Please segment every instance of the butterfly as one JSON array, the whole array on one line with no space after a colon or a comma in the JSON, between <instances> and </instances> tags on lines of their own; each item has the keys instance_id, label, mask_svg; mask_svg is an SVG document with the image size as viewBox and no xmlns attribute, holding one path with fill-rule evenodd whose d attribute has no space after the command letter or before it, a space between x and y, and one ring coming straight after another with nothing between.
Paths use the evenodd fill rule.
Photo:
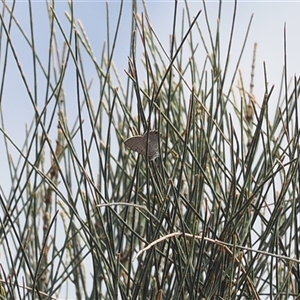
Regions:
<instances>
[{"instance_id":1,"label":"butterfly","mask_svg":"<svg viewBox=\"0 0 300 300\"><path fill-rule=\"evenodd\" d=\"M137 135L129 138L124 142L125 144L128 148L145 156L147 152L149 159L149 160L153 160L159 156L159 134L157 130L153 130L155 131L149 131L149 135L148 136L147 132L143 135ZM147 139L148 141L148 153L147 150L146 151Z\"/></svg>"}]
</instances>

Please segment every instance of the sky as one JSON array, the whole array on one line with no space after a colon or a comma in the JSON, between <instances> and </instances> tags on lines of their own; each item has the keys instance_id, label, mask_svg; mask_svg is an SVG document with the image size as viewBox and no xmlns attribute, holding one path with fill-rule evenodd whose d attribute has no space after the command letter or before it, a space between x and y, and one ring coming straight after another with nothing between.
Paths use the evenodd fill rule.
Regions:
<instances>
[{"instance_id":1,"label":"sky","mask_svg":"<svg viewBox=\"0 0 300 300\"><path fill-rule=\"evenodd\" d=\"M274 93L278 92L284 63L283 41L284 37L284 26L286 26L287 48L287 69L290 77L299 74L299 55L300 45L299 36L300 20L298 14L300 3L285 1L238 1L235 30L230 60L230 64L234 66L240 52L245 34L252 14L253 18L244 54L240 65L246 84L250 78L252 56L254 42L257 46L254 93L258 99L262 99L264 91L263 63L265 62L267 70L269 85L275 85ZM74 15L83 25L91 44L96 58L100 61L104 42L107 42L106 31L106 23L107 7L109 12L109 24L112 38L116 25L120 5L119 1L86 1L74 1ZM6 129L19 136L20 130L13 132L17 125L23 128L28 115L23 113L28 111L29 121L32 116L32 107L28 106L27 100L21 100L26 92L13 58L9 52L10 62L5 81L5 87L2 98L3 110L7 110L7 117L12 112L10 119L14 119L13 126ZM168 51L169 39L172 30L172 26L174 7L173 1L146 1L150 21L159 38ZM123 70L127 69L129 48L128 42L131 28L132 3L126 0L123 4L123 9L119 36L116 47L114 61L120 75L125 83L126 75ZM47 61L48 49L49 24L45 1L32 1L36 48L41 58ZM13 29L11 37L21 64L29 84L33 84L31 53L18 29ZM229 36L234 5L234 1L223 1L222 7L221 30L221 40L225 55ZM28 6L26 1L17 1L15 11L16 18L26 33L30 36L30 30L28 18ZM69 10L67 1L55 1L55 10L57 18L64 29L69 27L64 13ZM208 16L213 29L216 23L218 10L218 1L206 1ZM189 1L188 4L192 15L203 9L202 1ZM66 90L71 97L75 78L71 74L65 78ZM184 2L179 1L178 7L178 31L180 26ZM40 78L38 87L41 97L45 97L44 91L46 82ZM94 67L88 64L86 70L88 77L95 78ZM204 14L203 11L199 17L200 26L206 33ZM59 41L64 42L58 28L56 28ZM139 13L143 11L142 3L138 1ZM1 64L2 69L4 58L2 53ZM10 109L10 105L21 110ZM201 50L199 50L199 60L201 61ZM8 14L4 20L8 23ZM4 42L1 47L4 54ZM11 6L11 2L7 2L7 6Z\"/></svg>"},{"instance_id":2,"label":"sky","mask_svg":"<svg viewBox=\"0 0 300 300\"><path fill-rule=\"evenodd\" d=\"M258 102L263 99L264 91L264 80L263 63L266 64L269 86L275 85L274 94L279 93L284 62L284 29L286 26L287 65L289 77L299 76L300 68L300 41L299 37L300 27L300 20L299 16L300 6L300 1L238 1L234 39L230 59L233 66L238 58L251 16L253 17L248 39L240 68L243 72L244 81L249 85L254 42L257 44L254 93ZM22 149L25 139L26 126L30 126L34 113L33 106L29 99L11 50L8 52L8 62L1 101L2 107L1 126L18 146ZM96 58L100 62L104 42L107 42L106 27L109 23L112 38L116 25L120 5L120 1L90 1L74 1L74 15L82 24L91 44ZM150 21L164 47L168 49L170 35L172 31L172 27L174 8L174 1L145 1ZM128 65L129 46L128 41L131 33L132 1L124 1L119 37L116 46L114 62L124 83L127 77L124 71ZM36 1L32 0L35 42L37 51L42 59L47 60L49 48L49 24L45 1ZM32 54L14 22L10 38L12 42L25 77L32 91L33 85ZM226 49L228 42L234 5L234 1L222 1L221 34L221 49ZM28 1L16 1L15 16L26 35L30 36ZM0 184L2 192L7 197L10 190L9 176L6 158L2 157L0 172ZM60 24L67 32L69 24L64 13L69 10L67 1L55 1L55 11ZM64 87L68 99L76 99L75 79L74 70L69 68ZM206 1L208 16L213 28L216 28L219 1ZM46 84L39 70L37 92L40 103L44 103ZM190 11L193 16L204 7L202 1L187 1ZM2 37L0 57L0 81L3 73L5 55L5 44ZM96 78L97 74L91 64L87 64L85 69L87 78ZM178 31L185 3L179 0L178 5ZM204 13L200 13L199 24L206 34ZM0 152L4 153L4 139L0 131ZM59 43L63 44L63 39L57 26L55 27ZM5 14L3 20L4 24L8 27L9 15ZM75 104L71 102L67 104L72 119L72 108ZM205 53L199 50L199 61L204 60ZM17 157L18 153L10 146L12 157ZM138 12L143 12L142 2L138 2ZM6 1L7 6L12 7L12 1ZM107 8L109 12L109 20L107 24ZM55 130L53 138L55 141Z\"/></svg>"}]
</instances>

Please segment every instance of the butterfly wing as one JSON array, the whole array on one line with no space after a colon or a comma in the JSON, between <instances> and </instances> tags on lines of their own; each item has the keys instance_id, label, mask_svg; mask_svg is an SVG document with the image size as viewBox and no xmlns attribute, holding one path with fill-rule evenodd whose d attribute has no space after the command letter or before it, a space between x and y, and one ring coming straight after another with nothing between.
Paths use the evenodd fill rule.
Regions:
<instances>
[{"instance_id":1,"label":"butterfly wing","mask_svg":"<svg viewBox=\"0 0 300 300\"><path fill-rule=\"evenodd\" d=\"M143 135L143 140L144 140L143 144L146 145L148 139L148 156L150 160L153 160L159 156L159 134L157 130L153 131L150 131L148 137L147 132ZM145 155L146 153L146 148L145 150Z\"/></svg>"},{"instance_id":2,"label":"butterfly wing","mask_svg":"<svg viewBox=\"0 0 300 300\"><path fill-rule=\"evenodd\" d=\"M133 151L137 152L143 155L147 154L146 153L145 143L142 136L137 135L129 138L124 142L127 147Z\"/></svg>"},{"instance_id":3,"label":"butterfly wing","mask_svg":"<svg viewBox=\"0 0 300 300\"><path fill-rule=\"evenodd\" d=\"M137 152L145 156L146 154L146 150L147 140L148 142L148 148L147 153L150 160L153 160L159 156L159 134L157 130L153 131L149 131L149 136L147 132L142 136L140 135L134 136L129 138L124 142L127 147L133 151Z\"/></svg>"}]
</instances>

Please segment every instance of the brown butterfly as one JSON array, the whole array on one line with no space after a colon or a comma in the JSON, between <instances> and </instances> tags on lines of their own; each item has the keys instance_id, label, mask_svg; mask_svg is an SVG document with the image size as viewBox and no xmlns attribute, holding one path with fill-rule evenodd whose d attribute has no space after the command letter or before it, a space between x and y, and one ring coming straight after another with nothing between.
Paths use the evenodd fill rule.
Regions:
<instances>
[{"instance_id":1,"label":"brown butterfly","mask_svg":"<svg viewBox=\"0 0 300 300\"><path fill-rule=\"evenodd\" d=\"M157 130L153 130L155 131L149 131L149 135L147 135L147 131L144 135L137 135L129 138L124 142L125 144L128 148L145 156L147 152L149 159L149 160L153 160L159 156L159 134ZM148 138L148 152L146 150L147 140Z\"/></svg>"}]
</instances>

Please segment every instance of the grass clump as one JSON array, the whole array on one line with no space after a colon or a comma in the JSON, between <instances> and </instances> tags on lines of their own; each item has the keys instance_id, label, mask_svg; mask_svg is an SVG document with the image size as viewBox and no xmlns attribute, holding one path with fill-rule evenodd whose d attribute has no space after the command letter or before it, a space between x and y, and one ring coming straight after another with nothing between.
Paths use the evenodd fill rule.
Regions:
<instances>
[{"instance_id":1,"label":"grass clump","mask_svg":"<svg viewBox=\"0 0 300 300\"><path fill-rule=\"evenodd\" d=\"M52 1L48 7L50 30L48 59L36 51L35 26L31 21L30 36L16 23L15 2L10 6L4 3L1 15L1 35L5 50L1 56L8 60L6 53L10 53L25 87L27 103L33 117L27 126L23 146L9 134L5 112L6 99L2 96L1 111L1 135L6 157L8 188L1 187L1 299L50 299L75 297L79 299L279 299L297 296L299 289L298 218L299 146L298 101L299 79L295 77L289 85L285 69L282 88L275 108L269 104L274 102L273 87L268 86L267 71L265 66L264 99L256 99L253 93L255 57L254 51L249 89L245 87L243 72L238 69L246 44L251 18L236 64L232 66L229 61L236 24L237 2L233 7L232 24L226 51L221 45L221 26L214 27L208 18L209 12L204 1L203 8L192 17L186 2L182 19L178 17L178 2L174 4L173 30L170 34L170 45L166 47L153 27L145 3L139 15L136 1L132 3L132 24L127 68L123 77L113 62L117 51L124 3L120 3L115 29L111 30L109 20L111 14L107 5L107 42L104 46L100 63L96 58L91 44L82 24L75 19L74 3L70 2L66 17L69 26L67 31ZM150 130L159 130L160 156L151 161L125 147L124 141L131 136L144 133ZM31 50L33 79L28 78L19 58L19 47L11 37L12 23ZM5 94L8 65L2 68L1 95ZM68 96L69 75L75 78L74 98ZM43 94L44 102L40 100L38 84L44 82ZM87 71L89 66L96 75L93 83ZM222 20L222 6L220 1L217 20ZM199 26L200 20L205 21L206 27ZM33 9L29 2L30 21ZM198 52L204 54L200 64ZM58 46L61 38L65 46Z\"/></svg>"}]
</instances>

